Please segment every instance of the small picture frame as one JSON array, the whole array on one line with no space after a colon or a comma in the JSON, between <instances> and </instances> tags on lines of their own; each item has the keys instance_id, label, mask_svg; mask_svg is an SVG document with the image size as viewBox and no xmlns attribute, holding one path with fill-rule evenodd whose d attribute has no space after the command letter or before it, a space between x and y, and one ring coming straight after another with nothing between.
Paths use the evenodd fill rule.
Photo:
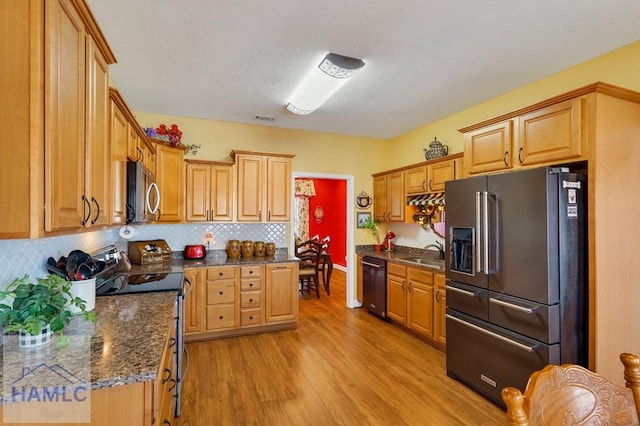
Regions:
<instances>
[{"instance_id":1,"label":"small picture frame","mask_svg":"<svg viewBox=\"0 0 640 426\"><path fill-rule=\"evenodd\" d=\"M371 218L371 213L369 212L358 212L357 215L357 228L365 228L364 224L367 220Z\"/></svg>"}]
</instances>

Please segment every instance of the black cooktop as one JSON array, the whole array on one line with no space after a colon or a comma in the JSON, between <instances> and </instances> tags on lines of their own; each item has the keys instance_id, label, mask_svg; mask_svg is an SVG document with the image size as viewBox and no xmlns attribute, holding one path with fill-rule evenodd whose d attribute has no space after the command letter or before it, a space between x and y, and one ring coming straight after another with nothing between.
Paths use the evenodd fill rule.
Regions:
<instances>
[{"instance_id":1,"label":"black cooktop","mask_svg":"<svg viewBox=\"0 0 640 426\"><path fill-rule=\"evenodd\" d=\"M136 274L116 276L111 280L105 282L96 288L96 296L101 296L125 294L166 291L175 291L182 292L183 288L183 273L150 273L148 274Z\"/></svg>"}]
</instances>

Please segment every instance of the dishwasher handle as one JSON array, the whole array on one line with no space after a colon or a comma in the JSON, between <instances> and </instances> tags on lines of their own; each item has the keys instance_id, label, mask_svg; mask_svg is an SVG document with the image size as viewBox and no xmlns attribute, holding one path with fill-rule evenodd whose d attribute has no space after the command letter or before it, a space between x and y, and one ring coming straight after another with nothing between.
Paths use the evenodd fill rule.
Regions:
<instances>
[{"instance_id":1,"label":"dishwasher handle","mask_svg":"<svg viewBox=\"0 0 640 426\"><path fill-rule=\"evenodd\" d=\"M383 266L381 265L380 265L364 261L361 261L362 265L371 266L371 267L380 268Z\"/></svg>"}]
</instances>

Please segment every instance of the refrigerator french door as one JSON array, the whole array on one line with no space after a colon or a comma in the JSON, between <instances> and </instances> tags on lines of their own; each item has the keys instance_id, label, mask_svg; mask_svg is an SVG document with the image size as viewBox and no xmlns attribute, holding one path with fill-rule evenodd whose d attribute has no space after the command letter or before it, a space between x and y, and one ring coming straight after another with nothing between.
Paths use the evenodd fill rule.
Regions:
<instances>
[{"instance_id":1,"label":"refrigerator french door","mask_svg":"<svg viewBox=\"0 0 640 426\"><path fill-rule=\"evenodd\" d=\"M465 383L502 406L500 394L502 387L514 386L523 390L530 374L549 364L572 363L587 366L587 284L585 263L586 243L586 176L547 167L495 175L475 177L447 182L445 188L447 203L446 257L447 297L447 375Z\"/></svg>"}]
</instances>

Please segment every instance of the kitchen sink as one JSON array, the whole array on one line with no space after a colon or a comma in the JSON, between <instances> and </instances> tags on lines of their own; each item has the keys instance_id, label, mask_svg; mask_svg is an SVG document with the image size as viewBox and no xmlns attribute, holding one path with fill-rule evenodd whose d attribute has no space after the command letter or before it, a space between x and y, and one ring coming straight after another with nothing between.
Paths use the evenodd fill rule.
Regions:
<instances>
[{"instance_id":1,"label":"kitchen sink","mask_svg":"<svg viewBox=\"0 0 640 426\"><path fill-rule=\"evenodd\" d=\"M428 259L423 258L419 257L408 257L406 258L399 258L398 260L402 261L416 265L429 267L440 270L440 271L444 271L445 267L445 263L444 260Z\"/></svg>"}]
</instances>

